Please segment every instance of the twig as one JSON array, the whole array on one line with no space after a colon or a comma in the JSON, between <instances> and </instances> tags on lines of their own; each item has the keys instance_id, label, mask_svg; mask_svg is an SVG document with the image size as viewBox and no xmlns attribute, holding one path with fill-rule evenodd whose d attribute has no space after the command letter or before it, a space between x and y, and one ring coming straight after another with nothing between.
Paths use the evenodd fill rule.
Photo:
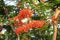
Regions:
<instances>
[{"instance_id":1,"label":"twig","mask_svg":"<svg viewBox=\"0 0 60 40\"><path fill-rule=\"evenodd\" d=\"M56 40L57 32L57 25L53 25L53 36L52 40Z\"/></svg>"},{"instance_id":2,"label":"twig","mask_svg":"<svg viewBox=\"0 0 60 40\"><path fill-rule=\"evenodd\" d=\"M57 32L57 22L58 24L57 20L52 20L54 22L53 25L53 35L52 40L56 40ZM56 8L54 16L55 16L55 19L57 18L60 12L60 10L57 8Z\"/></svg>"},{"instance_id":3,"label":"twig","mask_svg":"<svg viewBox=\"0 0 60 40\"><path fill-rule=\"evenodd\" d=\"M18 33L17 36L18 37L17 40L20 40L20 35ZM10 25L13 31L15 32L15 29L14 31L13 25Z\"/></svg>"},{"instance_id":4,"label":"twig","mask_svg":"<svg viewBox=\"0 0 60 40\"><path fill-rule=\"evenodd\" d=\"M18 39L16 40L20 40L20 36L21 35L17 34Z\"/></svg>"}]
</instances>

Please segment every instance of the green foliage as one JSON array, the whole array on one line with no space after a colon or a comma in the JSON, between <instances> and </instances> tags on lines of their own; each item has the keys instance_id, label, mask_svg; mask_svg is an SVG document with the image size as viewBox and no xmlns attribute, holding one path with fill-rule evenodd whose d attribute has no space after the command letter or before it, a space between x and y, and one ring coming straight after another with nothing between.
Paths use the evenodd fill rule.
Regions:
<instances>
[{"instance_id":1,"label":"green foliage","mask_svg":"<svg viewBox=\"0 0 60 40\"><path fill-rule=\"evenodd\" d=\"M34 20L46 19L48 16L50 19L51 15L53 15L53 11L54 13L53 9L55 6L59 6L60 7L59 3L60 5L60 0L47 0L47 2L43 3L38 1L38 0L21 0L21 2L19 4L20 7L18 8L21 9L24 7L32 7L30 8L34 10L34 12L31 18ZM15 10L16 7L14 6L9 6L11 5L8 6L6 5L8 9L8 18L7 17L3 15L5 15L5 13L3 7L4 6L4 2L0 1L0 24L4 26L2 27L6 29L6 32L3 34L1 35L0 33L0 39L3 40L16 40L17 39L17 35L14 33L12 29L9 25L9 24L13 24L14 21L12 21L14 20L10 21L7 19L11 17L13 17L17 15L19 10ZM45 25L43 26L45 27L34 29L36 28L30 29L29 30L27 33L22 32L20 35L21 39L24 40L29 40L27 39L34 40L40 40L42 38L44 40L51 40L52 38L52 34L49 33L51 33L53 29L52 30L51 26L47 20L45 21L47 21ZM57 40L60 40L60 33L59 35L60 31L58 27L58 29ZM40 3L38 3L36 4L37 1ZM5 22L6 25L4 25ZM15 11L15 12L14 13L14 11ZM1 17L1 15L2 15L2 16ZM1 37L2 37L2 38L1 39Z\"/></svg>"}]
</instances>

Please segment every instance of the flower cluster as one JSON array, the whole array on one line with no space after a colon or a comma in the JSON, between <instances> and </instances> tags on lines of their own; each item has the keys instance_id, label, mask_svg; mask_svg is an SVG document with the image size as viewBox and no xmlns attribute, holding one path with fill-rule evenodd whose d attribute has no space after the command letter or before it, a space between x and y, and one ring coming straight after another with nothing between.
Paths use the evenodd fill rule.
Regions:
<instances>
[{"instance_id":1,"label":"flower cluster","mask_svg":"<svg viewBox=\"0 0 60 40\"><path fill-rule=\"evenodd\" d=\"M14 17L14 20L19 19L20 20L26 17L31 17L31 16L33 12L33 11L27 8L23 8L25 9L20 10L18 15Z\"/></svg>"},{"instance_id":2,"label":"flower cluster","mask_svg":"<svg viewBox=\"0 0 60 40\"><path fill-rule=\"evenodd\" d=\"M31 28L41 28L45 23L45 21L43 20L33 20L28 24L27 24L20 26L19 27L15 29L15 33L18 34L23 31L25 32L29 32L27 31Z\"/></svg>"},{"instance_id":3,"label":"flower cluster","mask_svg":"<svg viewBox=\"0 0 60 40\"><path fill-rule=\"evenodd\" d=\"M13 20L20 20L17 22L15 21L14 24L14 26L17 26L16 30L15 28L15 33L18 34L21 32L29 32L27 31L31 28L41 28L45 23L45 21L43 20L31 20L31 22L27 23L29 24L21 22L22 19L28 17L28 18L31 17L31 16L33 12L33 11L27 8L23 8L25 9L20 10L19 14L11 19L11 18L9 19Z\"/></svg>"}]
</instances>

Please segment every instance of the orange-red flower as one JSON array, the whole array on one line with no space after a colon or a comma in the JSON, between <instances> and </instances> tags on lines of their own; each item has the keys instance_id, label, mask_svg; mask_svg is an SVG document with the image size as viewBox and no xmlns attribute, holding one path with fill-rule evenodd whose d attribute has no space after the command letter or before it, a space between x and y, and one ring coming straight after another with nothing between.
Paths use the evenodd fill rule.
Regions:
<instances>
[{"instance_id":1,"label":"orange-red flower","mask_svg":"<svg viewBox=\"0 0 60 40\"><path fill-rule=\"evenodd\" d=\"M28 24L27 24L20 26L16 29L15 30L15 31L17 34L23 31L25 32L29 32L27 31L31 28L38 28L42 27L45 23L45 21L43 20L34 20L32 21Z\"/></svg>"},{"instance_id":2,"label":"orange-red flower","mask_svg":"<svg viewBox=\"0 0 60 40\"><path fill-rule=\"evenodd\" d=\"M21 26L15 29L15 33L18 34L23 31L24 27L23 29L23 26Z\"/></svg>"},{"instance_id":3,"label":"orange-red flower","mask_svg":"<svg viewBox=\"0 0 60 40\"><path fill-rule=\"evenodd\" d=\"M57 22L57 18L56 20L55 16L50 17L52 18L52 20L51 24L56 24Z\"/></svg>"},{"instance_id":4,"label":"orange-red flower","mask_svg":"<svg viewBox=\"0 0 60 40\"><path fill-rule=\"evenodd\" d=\"M26 17L31 17L31 16L33 12L33 11L27 8L23 8L25 9L20 10L18 14L16 14L18 15L12 18L10 18L8 19L18 20L16 19L20 20Z\"/></svg>"},{"instance_id":5,"label":"orange-red flower","mask_svg":"<svg viewBox=\"0 0 60 40\"><path fill-rule=\"evenodd\" d=\"M15 29L15 33L18 34L23 31L26 32L28 32L29 26L27 23L26 25L20 26L19 27Z\"/></svg>"},{"instance_id":6,"label":"orange-red flower","mask_svg":"<svg viewBox=\"0 0 60 40\"><path fill-rule=\"evenodd\" d=\"M54 14L51 18L54 20L55 18Z\"/></svg>"},{"instance_id":7,"label":"orange-red flower","mask_svg":"<svg viewBox=\"0 0 60 40\"><path fill-rule=\"evenodd\" d=\"M30 22L29 25L31 28L35 28L42 27L45 23L45 21L43 20L34 20Z\"/></svg>"},{"instance_id":8,"label":"orange-red flower","mask_svg":"<svg viewBox=\"0 0 60 40\"><path fill-rule=\"evenodd\" d=\"M15 20L18 19L20 20L26 17L31 17L32 13L33 13L32 10L25 8L21 10L20 10L17 16L14 17Z\"/></svg>"},{"instance_id":9,"label":"orange-red flower","mask_svg":"<svg viewBox=\"0 0 60 40\"><path fill-rule=\"evenodd\" d=\"M29 28L29 24L27 24L23 26L24 30L24 32L29 32L27 31L31 28Z\"/></svg>"}]
</instances>

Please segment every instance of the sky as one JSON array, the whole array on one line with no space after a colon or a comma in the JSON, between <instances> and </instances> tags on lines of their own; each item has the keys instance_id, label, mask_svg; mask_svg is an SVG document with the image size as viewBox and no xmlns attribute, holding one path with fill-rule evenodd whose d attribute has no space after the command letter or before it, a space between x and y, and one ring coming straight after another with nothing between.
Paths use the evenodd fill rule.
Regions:
<instances>
[{"instance_id":1,"label":"sky","mask_svg":"<svg viewBox=\"0 0 60 40\"><path fill-rule=\"evenodd\" d=\"M13 0L4 0L5 4L9 5L13 5L16 6L16 2L17 4L16 0L12 1Z\"/></svg>"}]
</instances>

